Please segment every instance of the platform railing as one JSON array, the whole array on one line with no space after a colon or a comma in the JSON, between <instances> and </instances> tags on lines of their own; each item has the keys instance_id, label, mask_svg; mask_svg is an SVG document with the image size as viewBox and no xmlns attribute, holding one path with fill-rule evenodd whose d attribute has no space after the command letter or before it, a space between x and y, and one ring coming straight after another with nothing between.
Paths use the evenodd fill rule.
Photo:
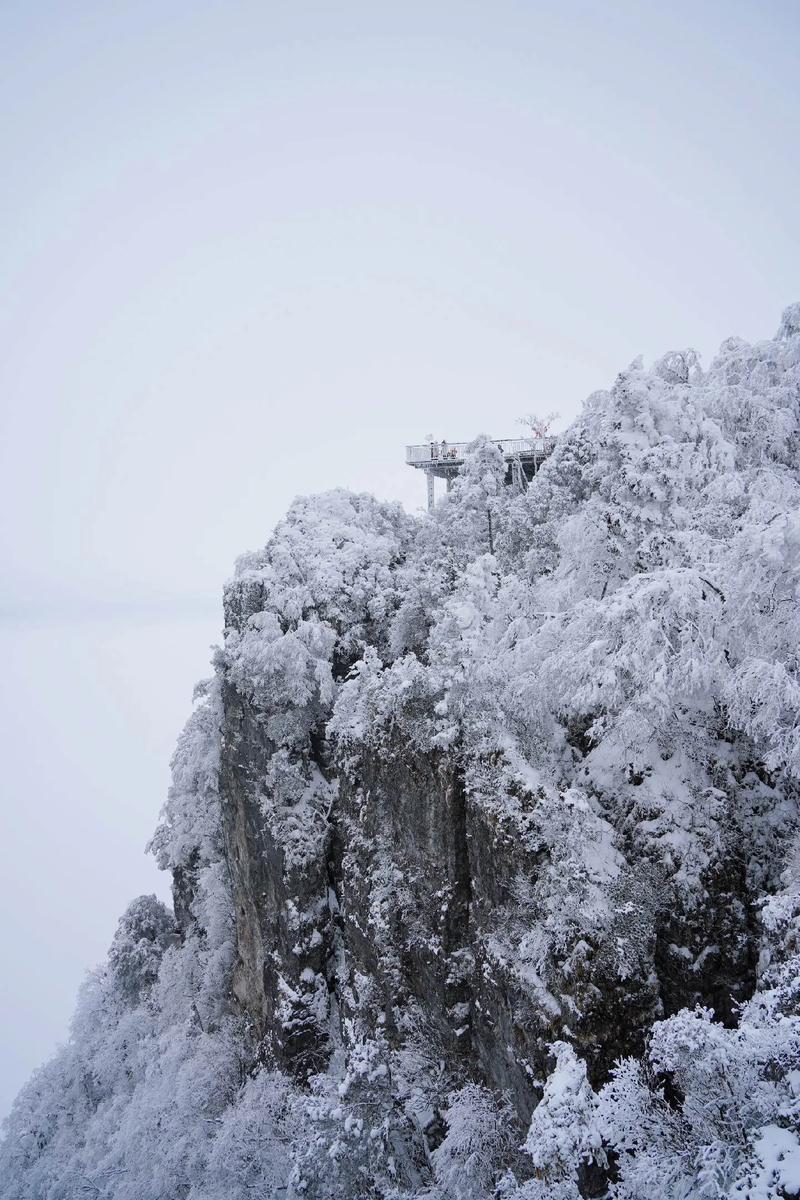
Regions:
<instances>
[{"instance_id":1,"label":"platform railing","mask_svg":"<svg viewBox=\"0 0 800 1200\"><path fill-rule=\"evenodd\" d=\"M457 463L462 461L470 443L445 443L443 452L442 443L435 442L428 444L406 446L406 463L413 465L420 465L428 462L441 463ZM555 437L550 436L541 438L505 439L494 441L505 457L511 459L518 455L546 455L551 451L555 443Z\"/></svg>"}]
</instances>

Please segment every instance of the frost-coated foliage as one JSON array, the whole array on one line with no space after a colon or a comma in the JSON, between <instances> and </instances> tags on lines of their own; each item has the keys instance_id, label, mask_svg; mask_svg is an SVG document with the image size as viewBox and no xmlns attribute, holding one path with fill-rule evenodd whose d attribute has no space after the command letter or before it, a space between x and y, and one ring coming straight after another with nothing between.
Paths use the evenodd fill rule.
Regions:
<instances>
[{"instance_id":1,"label":"frost-coated foliage","mask_svg":"<svg viewBox=\"0 0 800 1200\"><path fill-rule=\"evenodd\" d=\"M800 1192L800 1019L797 1009L797 981L800 976L800 960L796 956L786 964L780 982L757 993L742 1009L736 1028L724 1028L709 1009L684 1010L655 1026L644 1063L624 1060L599 1095L596 1128L619 1155L620 1179L611 1192L622 1200L723 1197L777 1200Z\"/></svg>"},{"instance_id":2,"label":"frost-coated foliage","mask_svg":"<svg viewBox=\"0 0 800 1200\"><path fill-rule=\"evenodd\" d=\"M22 1090L8 1123L0 1157L0 1192L5 1200L68 1200L85 1195L127 1200L168 1200L187 1195L205 1179L216 1128L240 1088L245 1044L242 1027L229 1002L228 981L233 951L233 925L220 830L216 779L219 748L219 688L205 688L181 738L173 760L173 786L153 846L160 862L176 872L176 891L186 908L183 929L154 895L135 899L121 919L105 965L89 976L81 993L69 1043Z\"/></svg>"},{"instance_id":3,"label":"frost-coated foliage","mask_svg":"<svg viewBox=\"0 0 800 1200\"><path fill-rule=\"evenodd\" d=\"M730 338L706 370L692 351L667 354L649 369L634 361L609 390L592 395L525 494L506 486L503 458L488 437L476 439L452 491L423 519L343 490L296 502L263 551L243 557L226 592L226 638L173 759L173 786L151 849L174 878L174 914L150 896L137 899L122 918L106 964L86 980L68 1045L22 1090L0 1149L0 1190L10 1200L158 1200L262 1197L565 1200L606 1191L620 1200L776 1200L800 1193L800 850L796 841L800 738L800 304L786 310L776 339L752 345ZM448 1057L425 1013L413 1000L386 1007L373 978L347 968L332 886L325 972L302 981L316 997L330 1052L316 1074L291 1078L254 1037L232 994L237 930L220 784L225 695L255 711L264 753L257 783L260 811L289 871L301 878L314 861L354 874L366 854L370 905L361 930L389 979L403 974L393 935L411 902L390 846L358 846L372 800L360 783L369 764L414 755L457 767L474 827L489 828L508 853L509 873L492 911L470 913L472 942L449 967L448 983L468 980L475 964L527 1003L518 1010L542 1048L543 1075L527 1065L535 1107L529 1121L476 1060ZM344 783L361 796L358 818L337 826L337 798ZM315 911L292 953L323 938ZM458 1037L473 1019L466 1000L452 1009ZM603 1049L609 1037L624 1053L614 1066Z\"/></svg>"}]
</instances>

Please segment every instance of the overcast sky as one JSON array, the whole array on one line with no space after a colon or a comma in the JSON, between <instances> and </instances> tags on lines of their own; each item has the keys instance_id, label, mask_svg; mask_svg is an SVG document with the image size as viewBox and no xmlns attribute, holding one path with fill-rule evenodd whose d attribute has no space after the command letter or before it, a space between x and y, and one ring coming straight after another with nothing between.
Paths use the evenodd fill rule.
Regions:
<instances>
[{"instance_id":1,"label":"overcast sky","mask_svg":"<svg viewBox=\"0 0 800 1200\"><path fill-rule=\"evenodd\" d=\"M783 305L800 297L799 9L796 3L394 2L334 3L6 2L0 8L0 136L1 570L0 1111L65 1031L78 982L105 949L128 898L166 885L142 853L164 795L169 754L219 629L218 594L238 552L261 545L295 494L341 485L421 505L424 484L402 464L404 443L436 437L514 436L521 413L556 408L567 418L634 357L692 345L707 359L731 332L753 340L774 334Z\"/></svg>"}]
</instances>

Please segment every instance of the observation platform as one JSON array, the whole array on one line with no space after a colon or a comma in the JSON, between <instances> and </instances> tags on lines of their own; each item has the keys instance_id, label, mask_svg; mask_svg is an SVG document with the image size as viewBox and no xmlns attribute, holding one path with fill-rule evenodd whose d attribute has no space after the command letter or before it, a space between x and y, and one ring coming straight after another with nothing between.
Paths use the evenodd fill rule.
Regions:
<instances>
[{"instance_id":1,"label":"observation platform","mask_svg":"<svg viewBox=\"0 0 800 1200\"><path fill-rule=\"evenodd\" d=\"M427 480L427 497L429 510L434 506L434 478L445 479L448 493L463 461L470 442L453 443L432 441L421 445L406 446L406 464L425 472ZM497 440L493 443L499 448L507 465L506 484L521 491L525 490L541 465L551 452L557 439L553 436Z\"/></svg>"}]
</instances>

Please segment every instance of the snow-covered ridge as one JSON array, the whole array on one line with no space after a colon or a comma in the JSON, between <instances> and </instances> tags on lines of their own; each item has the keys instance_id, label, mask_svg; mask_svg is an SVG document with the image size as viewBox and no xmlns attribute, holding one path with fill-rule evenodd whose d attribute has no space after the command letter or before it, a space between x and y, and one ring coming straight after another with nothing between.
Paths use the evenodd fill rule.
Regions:
<instances>
[{"instance_id":1,"label":"snow-covered ridge","mask_svg":"<svg viewBox=\"0 0 800 1200\"><path fill-rule=\"evenodd\" d=\"M522 496L503 487L504 459L488 438L475 440L452 490L425 519L342 490L296 502L262 551L242 557L225 593L225 638L173 759L173 786L152 846L161 866L174 872L175 912L142 897L125 913L109 957L83 990L70 1043L20 1095L0 1151L1 1195L28 1200L88 1194L122 1200L267 1196L452 1200L498 1196L522 1200L599 1195L645 1200L698 1196L774 1198L795 1193L800 1175L800 1056L797 829L800 701L800 304L787 309L775 339L752 345L730 338L706 370L690 350L627 368L609 391L595 392Z\"/></svg>"}]
</instances>

